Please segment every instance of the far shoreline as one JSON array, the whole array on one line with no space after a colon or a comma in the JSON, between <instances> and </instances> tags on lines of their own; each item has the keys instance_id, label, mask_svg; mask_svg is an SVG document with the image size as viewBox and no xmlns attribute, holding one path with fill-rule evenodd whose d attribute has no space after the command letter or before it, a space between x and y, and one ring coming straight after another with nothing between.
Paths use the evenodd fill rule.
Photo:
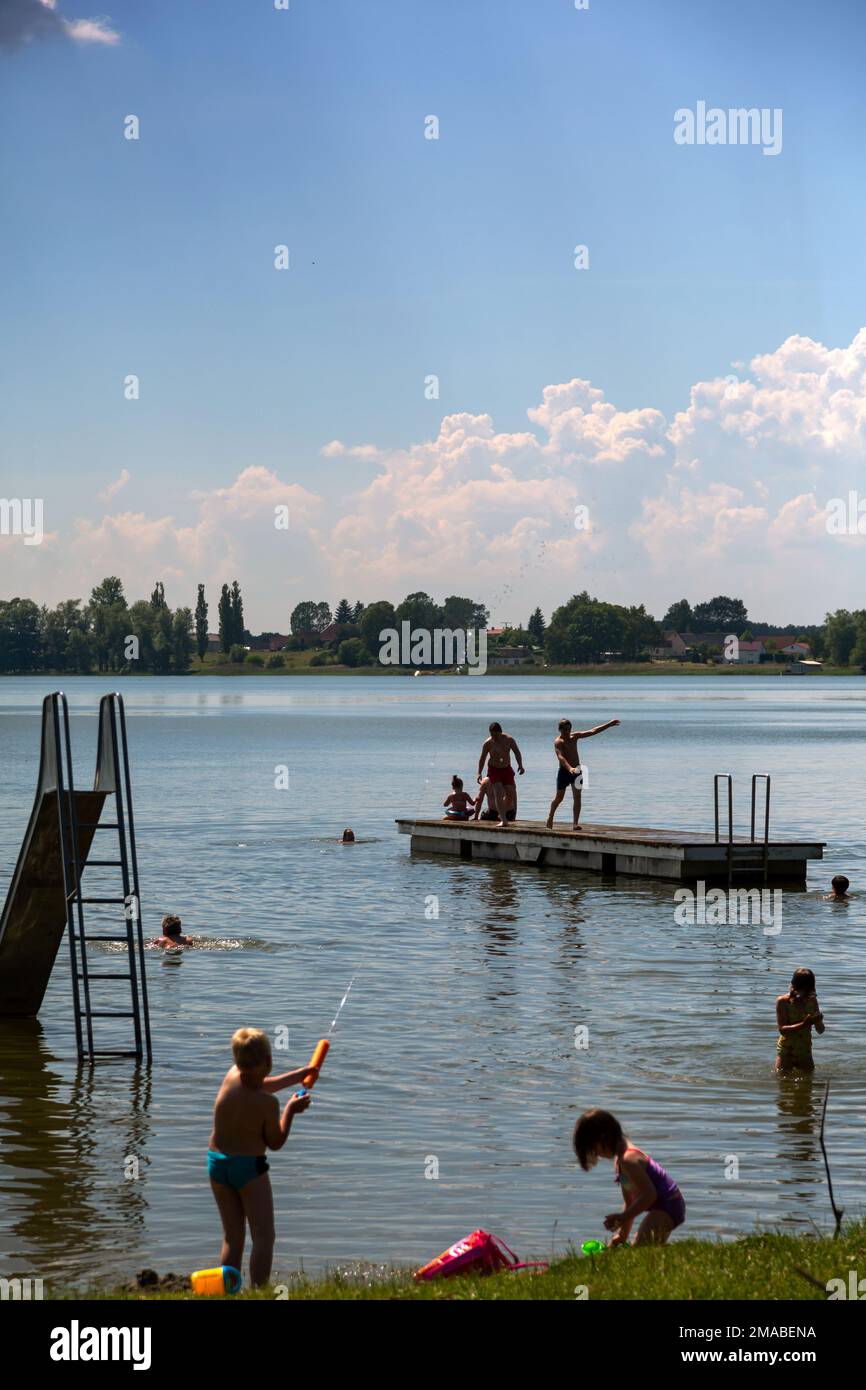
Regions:
<instances>
[{"instance_id":1,"label":"far shoreline","mask_svg":"<svg viewBox=\"0 0 866 1390\"><path fill-rule=\"evenodd\" d=\"M785 667L755 664L747 666L691 663L607 663L570 666L545 666L529 664L518 666L491 666L480 676L466 671L422 669L417 671L417 678L466 678L470 679L524 677L536 679L551 678L620 677L654 679L661 677L687 678L716 676L728 678L784 677L804 684L826 678L862 678L866 673L856 668L827 666L818 673L792 675ZM119 676L136 679L174 679L207 678L212 676L271 678L335 676L347 678L356 677L416 678L416 671L407 667L350 667L338 664L315 666L297 663L270 669L257 663L210 662L190 667L186 673L168 672L163 673L127 671L77 673L64 671L24 672L1 672L0 676L11 679L45 676L55 679L104 679Z\"/></svg>"}]
</instances>

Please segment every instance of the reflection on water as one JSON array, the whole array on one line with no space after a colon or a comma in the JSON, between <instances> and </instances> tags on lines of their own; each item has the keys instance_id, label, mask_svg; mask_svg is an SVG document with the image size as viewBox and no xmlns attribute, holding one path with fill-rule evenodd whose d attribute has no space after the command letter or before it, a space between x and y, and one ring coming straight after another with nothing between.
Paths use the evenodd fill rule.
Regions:
<instances>
[{"instance_id":1,"label":"reflection on water","mask_svg":"<svg viewBox=\"0 0 866 1390\"><path fill-rule=\"evenodd\" d=\"M147 1206L144 1173L150 1130L148 1115L153 1084L148 1069L124 1066L97 1071L81 1066L64 1079L38 1020L1 1020L0 1025L0 1123L4 1176L4 1253L16 1268L37 1268L51 1286L87 1270L95 1278L102 1267L105 1242L116 1243L120 1231L130 1250L141 1238L145 1228Z\"/></svg>"},{"instance_id":2,"label":"reflection on water","mask_svg":"<svg viewBox=\"0 0 866 1390\"><path fill-rule=\"evenodd\" d=\"M578 1113L602 1103L680 1182L690 1213L682 1234L736 1235L760 1227L833 1230L818 1136L824 1079L832 1078L826 1137L837 1202L852 1217L866 1208L863 1138L866 1109L866 999L858 981L866 940L862 799L866 682L698 681L354 680L127 681L145 935L155 936L164 912L176 912L199 942L176 957L147 951L155 1062L149 1074L123 1060L80 1071L75 1059L67 958L61 953L39 1022L0 1022L0 1274L31 1273L51 1279L125 1278L141 1265L185 1271L216 1262L220 1234L204 1168L211 1109L236 1027L252 1023L290 1041L274 1058L277 1070L306 1062L354 978L312 1106L272 1164L279 1271L395 1261L418 1264L479 1224L498 1232L525 1258L548 1252L555 1222L558 1243L597 1236L615 1194L609 1170L577 1174L569 1140ZM772 772L774 830L828 840L827 861L811 869L808 893L785 895L781 935L737 925L677 926L671 885L409 853L392 820L405 812L438 814L453 773L471 777L490 719L499 716L518 737L528 767L520 789L522 815L544 816L555 776L551 741L563 713L587 726L620 715L616 739L593 741L587 814L601 821L708 828L712 822L712 773L726 767L735 774L737 829L747 824L750 772ZM37 777L39 703L46 681L0 681L0 890L9 881ZM775 998L803 964L815 970L828 1031L815 1041L816 1075L799 1079L775 1076ZM69 681L77 768L92 767L99 681ZM823 898L832 873L847 872L856 893L843 910ZM274 766L289 766L291 791L274 790ZM427 1155L439 1158L439 1180L424 1178ZM351 848L338 843L346 824L360 837ZM803 760L818 770L803 789Z\"/></svg>"}]
</instances>

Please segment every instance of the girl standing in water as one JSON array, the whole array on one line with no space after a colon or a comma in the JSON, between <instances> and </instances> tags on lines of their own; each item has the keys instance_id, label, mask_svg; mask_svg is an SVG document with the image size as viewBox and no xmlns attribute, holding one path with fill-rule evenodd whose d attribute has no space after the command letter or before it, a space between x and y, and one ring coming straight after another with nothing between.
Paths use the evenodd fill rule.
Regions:
<instances>
[{"instance_id":1,"label":"girl standing in water","mask_svg":"<svg viewBox=\"0 0 866 1390\"><path fill-rule=\"evenodd\" d=\"M812 1032L813 1028L820 1034L824 1033L825 1027L816 994L816 981L813 971L802 968L794 972L789 991L776 999L776 1013L779 1030L775 1068L778 1072L802 1071L809 1072L814 1071L814 1062L812 1054Z\"/></svg>"}]
</instances>

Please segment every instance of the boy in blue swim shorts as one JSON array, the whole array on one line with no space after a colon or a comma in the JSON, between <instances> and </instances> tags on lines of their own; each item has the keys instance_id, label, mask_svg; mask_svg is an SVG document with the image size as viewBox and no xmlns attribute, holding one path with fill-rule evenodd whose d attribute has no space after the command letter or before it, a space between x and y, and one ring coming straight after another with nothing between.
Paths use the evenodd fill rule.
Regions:
<instances>
[{"instance_id":1,"label":"boy in blue swim shorts","mask_svg":"<svg viewBox=\"0 0 866 1390\"><path fill-rule=\"evenodd\" d=\"M220 1263L240 1269L248 1223L252 1242L249 1272L252 1285L267 1284L271 1271L275 1236L273 1206L266 1150L280 1150L288 1138L294 1116L309 1107L310 1096L292 1096L281 1114L275 1091L300 1083L316 1069L308 1067L269 1077L272 1055L269 1040L261 1030L241 1027L231 1038L235 1063L226 1074L217 1096L208 1154L208 1172L224 1230Z\"/></svg>"}]
</instances>

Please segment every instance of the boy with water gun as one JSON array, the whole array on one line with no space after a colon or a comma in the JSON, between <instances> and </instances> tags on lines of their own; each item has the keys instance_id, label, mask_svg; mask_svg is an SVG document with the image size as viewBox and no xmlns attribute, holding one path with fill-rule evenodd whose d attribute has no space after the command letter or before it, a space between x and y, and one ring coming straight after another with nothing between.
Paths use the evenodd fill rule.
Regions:
<instances>
[{"instance_id":1,"label":"boy with water gun","mask_svg":"<svg viewBox=\"0 0 866 1390\"><path fill-rule=\"evenodd\" d=\"M240 1270L247 1224L251 1234L250 1279L253 1286L267 1284L271 1271L275 1237L273 1201L265 1150L279 1151L288 1139L294 1117L308 1108L311 1097L304 1091L292 1096L281 1113L275 1092L292 1085L312 1086L318 1076L318 1066L312 1064L278 1075L268 1075L273 1061L268 1035L256 1028L239 1028L232 1037L234 1064L225 1076L216 1099L208 1153L208 1173L224 1231L220 1264Z\"/></svg>"}]
</instances>

